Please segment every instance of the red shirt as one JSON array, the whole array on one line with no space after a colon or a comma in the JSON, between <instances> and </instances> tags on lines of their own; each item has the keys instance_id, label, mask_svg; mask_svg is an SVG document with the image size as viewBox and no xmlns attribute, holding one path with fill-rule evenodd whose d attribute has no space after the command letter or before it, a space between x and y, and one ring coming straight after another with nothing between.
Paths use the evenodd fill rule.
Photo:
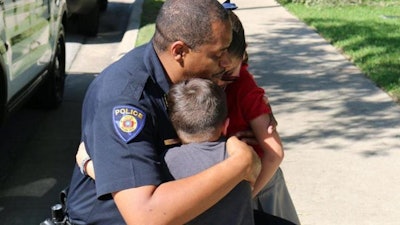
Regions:
<instances>
[{"instance_id":1,"label":"red shirt","mask_svg":"<svg viewBox=\"0 0 400 225\"><path fill-rule=\"evenodd\" d=\"M234 135L237 132L250 129L250 121L264 114L271 114L272 112L270 105L265 103L264 98L265 92L263 88L258 87L252 75L247 70L248 66L247 64L243 64L240 71L240 77L235 81L227 86L225 90L227 98L228 112L228 116L230 120L228 128L228 136ZM253 147L261 157L263 151L259 145Z\"/></svg>"}]
</instances>

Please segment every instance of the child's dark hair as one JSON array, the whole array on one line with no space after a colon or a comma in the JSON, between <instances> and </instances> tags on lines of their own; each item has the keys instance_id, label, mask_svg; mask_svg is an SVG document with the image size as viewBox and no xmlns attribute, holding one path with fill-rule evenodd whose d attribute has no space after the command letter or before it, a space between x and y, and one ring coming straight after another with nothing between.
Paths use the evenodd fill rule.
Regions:
<instances>
[{"instance_id":1,"label":"child's dark hair","mask_svg":"<svg viewBox=\"0 0 400 225\"><path fill-rule=\"evenodd\" d=\"M228 11L232 24L232 41L229 47L228 46L228 51L232 56L241 58L245 55L245 51L247 46L245 38L245 35L243 26L240 20L236 14L231 11Z\"/></svg>"}]
</instances>

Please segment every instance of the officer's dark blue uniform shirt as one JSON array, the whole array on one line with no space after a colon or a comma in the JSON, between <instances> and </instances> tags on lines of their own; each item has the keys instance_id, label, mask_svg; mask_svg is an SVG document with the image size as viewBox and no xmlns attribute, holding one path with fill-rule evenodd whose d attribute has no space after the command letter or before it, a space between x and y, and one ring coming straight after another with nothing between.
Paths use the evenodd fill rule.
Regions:
<instances>
[{"instance_id":1,"label":"officer's dark blue uniform shirt","mask_svg":"<svg viewBox=\"0 0 400 225\"><path fill-rule=\"evenodd\" d=\"M91 84L86 94L83 106L82 121L82 139L90 156L93 160L96 174L96 181L82 175L76 165L72 178L67 203L68 214L73 222L77 224L125 224L112 198L111 193L122 190L147 185L158 185L166 180L160 163L165 150L178 142L178 138L168 118L165 99L165 95L169 90L170 82L151 44L147 44L131 51L122 58L104 70Z\"/></svg>"}]
</instances>

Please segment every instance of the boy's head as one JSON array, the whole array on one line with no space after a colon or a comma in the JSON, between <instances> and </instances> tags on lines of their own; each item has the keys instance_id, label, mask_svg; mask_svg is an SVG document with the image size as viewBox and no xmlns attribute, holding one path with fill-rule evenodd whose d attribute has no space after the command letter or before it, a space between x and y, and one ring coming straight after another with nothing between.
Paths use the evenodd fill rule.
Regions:
<instances>
[{"instance_id":1,"label":"boy's head","mask_svg":"<svg viewBox=\"0 0 400 225\"><path fill-rule=\"evenodd\" d=\"M210 80L198 78L195 78L180 82L172 86L168 94L167 100L168 106L168 110L171 121L178 135L183 143L211 141L216 141L220 136L226 132L227 123L227 110L226 97L224 91L217 85Z\"/></svg>"}]
</instances>

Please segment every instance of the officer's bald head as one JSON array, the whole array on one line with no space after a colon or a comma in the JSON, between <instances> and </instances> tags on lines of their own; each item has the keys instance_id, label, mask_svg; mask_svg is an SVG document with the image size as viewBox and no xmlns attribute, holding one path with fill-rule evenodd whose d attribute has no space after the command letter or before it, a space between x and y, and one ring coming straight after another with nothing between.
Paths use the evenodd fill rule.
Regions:
<instances>
[{"instance_id":1,"label":"officer's bald head","mask_svg":"<svg viewBox=\"0 0 400 225\"><path fill-rule=\"evenodd\" d=\"M154 48L158 51L165 51L171 42L182 41L191 48L195 48L206 43L208 43L213 40L213 33L211 24L215 22L229 22L229 17L227 12L217 0L166 0L159 12L156 22L156 30L153 39Z\"/></svg>"}]
</instances>

